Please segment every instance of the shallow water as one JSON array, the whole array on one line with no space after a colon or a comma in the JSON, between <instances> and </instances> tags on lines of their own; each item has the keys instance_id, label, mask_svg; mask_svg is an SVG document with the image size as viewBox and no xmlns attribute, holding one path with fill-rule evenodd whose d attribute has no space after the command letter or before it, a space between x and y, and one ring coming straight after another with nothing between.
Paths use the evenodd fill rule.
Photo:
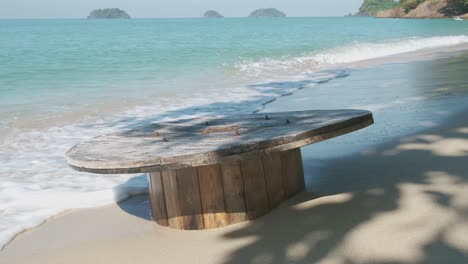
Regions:
<instances>
[{"instance_id":1,"label":"shallow water","mask_svg":"<svg viewBox=\"0 0 468 264\"><path fill-rule=\"evenodd\" d=\"M432 55L424 60L404 63L393 63L377 66L360 68L349 70L349 76L343 79L339 79L308 89L301 90L289 97L267 106L264 111L290 111L314 109L340 109L344 108L365 109L373 112L375 124L362 130L340 137L302 148L303 157L307 162L305 169L306 180L309 191L319 194L325 194L336 193L337 184L328 180L326 173L321 173L321 167L333 166L333 160L359 154L371 155L376 147L442 124L448 119L460 111L468 109L468 51ZM357 185L347 181L347 176L343 175L343 186Z\"/></svg>"},{"instance_id":2,"label":"shallow water","mask_svg":"<svg viewBox=\"0 0 468 264\"><path fill-rule=\"evenodd\" d=\"M0 20L0 106L0 119L4 128L28 128L66 122L87 115L94 115L104 112L116 112L145 103L150 104L161 99L202 97L207 94L236 89L257 80L317 70L326 65L379 57L431 47L441 47L468 42L468 23L449 20L381 20L365 18L291 18L287 19L232 19L214 20L192 19L142 19L111 21L91 20Z\"/></svg>"},{"instance_id":3,"label":"shallow water","mask_svg":"<svg viewBox=\"0 0 468 264\"><path fill-rule=\"evenodd\" d=\"M146 192L146 181L143 176L115 175L102 176L76 172L68 168L63 155L67 149L85 139L147 122L196 116L246 113L261 110L264 104L296 91L296 96L310 90L315 93L298 101L278 100L274 103L285 110L353 107L366 108L382 113L399 106L409 113L420 108L411 106L428 102L444 104L451 96L444 92L424 94L425 88L415 88L410 76L419 76L432 69L425 69L415 72L410 64L380 72L379 79L375 77L379 69L359 69L362 60L381 58L380 63L384 63L389 55L403 54L432 48L439 51L468 43L468 28L466 23L449 20L379 20L364 18L293 18L289 19L234 19L212 20L190 19L138 19L125 21L51 20L0 20L0 184L0 246L5 244L18 232L41 223L48 217L67 209L97 206L120 200L132 194ZM464 85L450 83L460 77L451 74L462 66L455 64L454 69L445 71L446 65L435 66L430 78L420 79L429 83L440 81L450 87ZM426 120L433 122L437 117L428 116ZM405 129L405 122L394 127ZM409 120L414 116L410 114L405 117Z\"/></svg>"}]
</instances>

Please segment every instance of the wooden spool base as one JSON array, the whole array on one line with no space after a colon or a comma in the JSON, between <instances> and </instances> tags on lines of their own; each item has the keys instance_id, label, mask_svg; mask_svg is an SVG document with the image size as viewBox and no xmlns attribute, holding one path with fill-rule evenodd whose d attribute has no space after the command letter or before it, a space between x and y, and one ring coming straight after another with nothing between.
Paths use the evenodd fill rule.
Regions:
<instances>
[{"instance_id":1,"label":"wooden spool base","mask_svg":"<svg viewBox=\"0 0 468 264\"><path fill-rule=\"evenodd\" d=\"M152 217L158 224L176 229L191 230L198 230L222 227L237 223L255 219L264 215L287 199L304 190L304 180L300 147L282 152L276 152L251 159L238 161L229 163L154 172L148 173Z\"/></svg>"}]
</instances>

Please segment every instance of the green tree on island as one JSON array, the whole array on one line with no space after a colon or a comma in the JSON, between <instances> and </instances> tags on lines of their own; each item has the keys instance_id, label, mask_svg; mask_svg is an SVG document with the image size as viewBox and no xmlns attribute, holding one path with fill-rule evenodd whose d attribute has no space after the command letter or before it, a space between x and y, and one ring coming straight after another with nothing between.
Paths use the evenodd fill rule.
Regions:
<instances>
[{"instance_id":1,"label":"green tree on island","mask_svg":"<svg viewBox=\"0 0 468 264\"><path fill-rule=\"evenodd\" d=\"M447 6L444 10L444 14L445 13L449 15L460 15L468 13L468 0L447 0Z\"/></svg>"},{"instance_id":2,"label":"green tree on island","mask_svg":"<svg viewBox=\"0 0 468 264\"><path fill-rule=\"evenodd\" d=\"M104 9L99 9L92 11L88 17L88 19L129 19L130 17L125 11L118 8L106 8Z\"/></svg>"},{"instance_id":3,"label":"green tree on island","mask_svg":"<svg viewBox=\"0 0 468 264\"><path fill-rule=\"evenodd\" d=\"M398 7L399 3L397 1L391 0L365 0L359 10L360 13L366 13L370 15L375 15L377 12L390 9L397 7Z\"/></svg>"},{"instance_id":4,"label":"green tree on island","mask_svg":"<svg viewBox=\"0 0 468 264\"><path fill-rule=\"evenodd\" d=\"M360 8L358 14L366 16L367 15L374 16L381 11L386 11L400 8L404 11L403 15L408 13L419 6L421 4L430 1L434 3L441 3L444 7L439 10L431 11L446 17L461 15L468 13L468 0L398 0L400 1L392 0L364 0L364 2ZM431 12L430 10L425 12ZM427 15L430 17L430 14Z\"/></svg>"},{"instance_id":5,"label":"green tree on island","mask_svg":"<svg viewBox=\"0 0 468 264\"><path fill-rule=\"evenodd\" d=\"M439 11L441 12L447 16L460 15L467 13L468 13L468 0L400 0L400 7L407 13L414 9L420 4L427 1L444 1L446 2L446 6L441 10Z\"/></svg>"},{"instance_id":6,"label":"green tree on island","mask_svg":"<svg viewBox=\"0 0 468 264\"><path fill-rule=\"evenodd\" d=\"M400 0L400 5L403 10L407 13L418 6L421 3L425 1L423 0Z\"/></svg>"}]
</instances>

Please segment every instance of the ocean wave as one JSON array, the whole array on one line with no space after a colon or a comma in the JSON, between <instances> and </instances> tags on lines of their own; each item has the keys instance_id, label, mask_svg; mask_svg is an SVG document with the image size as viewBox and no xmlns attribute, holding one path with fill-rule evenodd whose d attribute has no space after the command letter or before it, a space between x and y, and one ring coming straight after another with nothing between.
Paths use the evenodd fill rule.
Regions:
<instances>
[{"instance_id":1,"label":"ocean wave","mask_svg":"<svg viewBox=\"0 0 468 264\"><path fill-rule=\"evenodd\" d=\"M315 71L326 66L330 66L386 57L389 56L429 49L446 47L459 45L468 43L468 36L464 35L448 36L392 40L376 43L355 43L327 50L315 52L302 56L282 58L283 59L274 59L268 58L257 61L244 61L235 65L238 70L251 76L266 75L295 71Z\"/></svg>"},{"instance_id":2,"label":"ocean wave","mask_svg":"<svg viewBox=\"0 0 468 264\"><path fill-rule=\"evenodd\" d=\"M279 96L279 91L263 91L241 86L211 92L203 91L188 98L155 99L154 104L139 106L133 109L108 116L89 117L79 122L61 126L32 129L18 129L0 141L0 190L0 251L21 231L38 226L50 217L69 209L88 208L101 206L121 201L132 195L147 193L147 183L145 175L98 175L78 172L69 168L63 154L75 144L100 134L109 134L146 123L209 116L240 114L258 111Z\"/></svg>"},{"instance_id":3,"label":"ocean wave","mask_svg":"<svg viewBox=\"0 0 468 264\"><path fill-rule=\"evenodd\" d=\"M17 234L23 230L39 225L49 217L68 209L94 207L120 201L129 196L147 192L147 184L144 175L94 175L73 171L67 165L63 155L73 145L96 135L111 133L145 123L193 117L242 114L261 110L267 104L282 96L288 95L297 90L312 87L319 84L348 76L350 72L344 68L336 67L332 70L322 70L321 65L333 65L381 57L428 48L433 48L468 43L468 36L452 36L403 40L380 43L370 43L356 44L299 57L280 60L267 59L256 62L245 62L237 65L241 71L254 74L261 74L281 71L282 75L276 74L271 78L261 78L245 86L218 89L208 92L203 90L186 98L159 98L150 105L142 106L106 117L94 117L77 123L61 126L54 126L40 129L20 130L0 141L0 159L4 165L0 167L0 231L0 250ZM300 74L288 74L288 70L297 70ZM367 107L375 109L385 107L376 105ZM0 121L0 128L6 124Z\"/></svg>"}]
</instances>

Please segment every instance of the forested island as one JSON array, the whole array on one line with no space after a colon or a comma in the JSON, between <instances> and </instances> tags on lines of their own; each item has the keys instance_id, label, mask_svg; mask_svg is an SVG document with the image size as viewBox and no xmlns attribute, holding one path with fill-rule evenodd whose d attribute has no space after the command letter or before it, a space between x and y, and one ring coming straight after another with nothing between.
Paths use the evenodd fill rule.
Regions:
<instances>
[{"instance_id":1,"label":"forested island","mask_svg":"<svg viewBox=\"0 0 468 264\"><path fill-rule=\"evenodd\" d=\"M203 16L205 18L222 18L225 17L218 12L214 10L209 10L205 12Z\"/></svg>"},{"instance_id":2,"label":"forested island","mask_svg":"<svg viewBox=\"0 0 468 264\"><path fill-rule=\"evenodd\" d=\"M250 13L249 17L286 17L286 14L274 8L265 8L263 9L258 9Z\"/></svg>"},{"instance_id":3,"label":"forested island","mask_svg":"<svg viewBox=\"0 0 468 264\"><path fill-rule=\"evenodd\" d=\"M128 13L118 8L104 8L106 9L101 9L93 10L87 18L90 19L128 19L132 18L128 15Z\"/></svg>"},{"instance_id":4,"label":"forested island","mask_svg":"<svg viewBox=\"0 0 468 264\"><path fill-rule=\"evenodd\" d=\"M372 16L380 18L439 18L460 17L468 20L468 0L402 0L398 1L390 0L365 0L356 16Z\"/></svg>"}]
</instances>

